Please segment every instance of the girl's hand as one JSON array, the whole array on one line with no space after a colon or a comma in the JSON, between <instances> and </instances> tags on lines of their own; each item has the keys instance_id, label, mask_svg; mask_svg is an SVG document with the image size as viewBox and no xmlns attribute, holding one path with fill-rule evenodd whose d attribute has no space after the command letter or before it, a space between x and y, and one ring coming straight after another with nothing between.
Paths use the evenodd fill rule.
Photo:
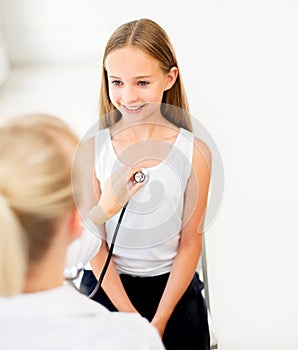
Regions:
<instances>
[{"instance_id":1,"label":"girl's hand","mask_svg":"<svg viewBox=\"0 0 298 350\"><path fill-rule=\"evenodd\" d=\"M166 326L167 322L160 320L160 319L158 320L154 317L151 322L152 325L157 329L160 336L162 339Z\"/></svg>"}]
</instances>

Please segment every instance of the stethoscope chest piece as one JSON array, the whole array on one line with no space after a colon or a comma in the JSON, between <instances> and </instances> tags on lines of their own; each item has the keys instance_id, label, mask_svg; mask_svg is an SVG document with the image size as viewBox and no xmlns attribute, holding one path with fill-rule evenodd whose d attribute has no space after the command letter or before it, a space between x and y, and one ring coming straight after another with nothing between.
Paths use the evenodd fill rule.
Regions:
<instances>
[{"instance_id":1,"label":"stethoscope chest piece","mask_svg":"<svg viewBox=\"0 0 298 350\"><path fill-rule=\"evenodd\" d=\"M143 183L143 182L148 180L148 172L143 168L142 167L141 171L136 172L133 176L135 182L138 183Z\"/></svg>"}]
</instances>

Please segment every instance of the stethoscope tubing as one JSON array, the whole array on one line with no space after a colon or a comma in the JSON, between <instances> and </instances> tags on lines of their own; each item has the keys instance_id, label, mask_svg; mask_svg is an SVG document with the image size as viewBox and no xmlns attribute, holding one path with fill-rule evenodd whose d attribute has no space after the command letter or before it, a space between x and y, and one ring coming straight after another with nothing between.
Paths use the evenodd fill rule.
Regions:
<instances>
[{"instance_id":1,"label":"stethoscope tubing","mask_svg":"<svg viewBox=\"0 0 298 350\"><path fill-rule=\"evenodd\" d=\"M112 256L115 243L116 239L122 220L124 214L126 210L127 204L122 208L122 209L113 235L111 244L109 248L109 252L107 257L103 268L99 278L95 287L92 292L88 295L89 298L93 298L97 292L99 288L100 288L107 270Z\"/></svg>"}]
</instances>

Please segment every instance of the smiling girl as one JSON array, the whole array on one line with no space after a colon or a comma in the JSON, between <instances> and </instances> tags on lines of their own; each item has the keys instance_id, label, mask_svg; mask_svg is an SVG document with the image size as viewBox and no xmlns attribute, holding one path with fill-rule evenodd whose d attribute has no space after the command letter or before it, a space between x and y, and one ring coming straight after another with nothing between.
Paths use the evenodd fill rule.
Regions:
<instances>
[{"instance_id":1,"label":"smiling girl","mask_svg":"<svg viewBox=\"0 0 298 350\"><path fill-rule=\"evenodd\" d=\"M210 179L211 154L207 146L192 133L192 127L187 100L174 50L165 31L153 21L145 19L125 23L114 32L107 43L103 59L100 101L100 129L95 136L95 171L99 194L101 185L114 169L123 166L145 168L148 175L146 184L128 204L117 239L112 260L102 285L94 299L115 311L137 312L148 319L158 329L167 350L209 349L209 334L205 302L201 293L203 286L196 271L202 248L202 239ZM91 291L99 276L110 246L119 215L118 213L101 227L103 242L99 252L91 261L92 271L85 270L81 286Z\"/></svg>"}]
</instances>

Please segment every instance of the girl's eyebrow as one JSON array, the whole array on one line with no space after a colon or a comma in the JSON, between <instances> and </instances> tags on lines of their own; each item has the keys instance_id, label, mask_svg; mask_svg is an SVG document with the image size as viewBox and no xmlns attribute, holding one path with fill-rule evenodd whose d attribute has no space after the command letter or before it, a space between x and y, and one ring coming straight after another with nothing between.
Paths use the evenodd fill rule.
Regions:
<instances>
[{"instance_id":1,"label":"girl's eyebrow","mask_svg":"<svg viewBox=\"0 0 298 350\"><path fill-rule=\"evenodd\" d=\"M139 79L147 79L152 77L152 75L142 75L134 77L134 79L138 80ZM121 80L122 78L116 76L110 75L109 74L109 78Z\"/></svg>"},{"instance_id":2,"label":"girl's eyebrow","mask_svg":"<svg viewBox=\"0 0 298 350\"><path fill-rule=\"evenodd\" d=\"M150 78L153 76L151 75L141 75L134 78L137 79L143 79Z\"/></svg>"}]
</instances>

